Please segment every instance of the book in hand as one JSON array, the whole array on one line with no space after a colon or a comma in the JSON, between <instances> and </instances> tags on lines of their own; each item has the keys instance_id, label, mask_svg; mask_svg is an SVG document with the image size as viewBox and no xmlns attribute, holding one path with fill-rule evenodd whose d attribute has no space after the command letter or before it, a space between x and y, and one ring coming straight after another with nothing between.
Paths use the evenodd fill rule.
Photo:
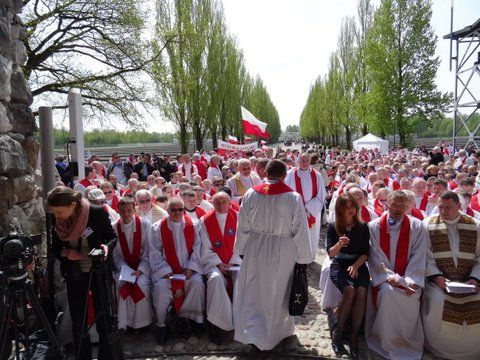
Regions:
<instances>
[{"instance_id":1,"label":"book in hand","mask_svg":"<svg viewBox=\"0 0 480 360\"><path fill-rule=\"evenodd\" d=\"M457 294L465 294L476 293L476 289L474 285L472 284L468 284L457 282L450 281L446 283L446 289L448 293Z\"/></svg>"},{"instance_id":2,"label":"book in hand","mask_svg":"<svg viewBox=\"0 0 480 360\"><path fill-rule=\"evenodd\" d=\"M226 270L231 271L240 271L241 267L239 266L231 266L226 268L228 269Z\"/></svg>"},{"instance_id":3,"label":"book in hand","mask_svg":"<svg viewBox=\"0 0 480 360\"><path fill-rule=\"evenodd\" d=\"M414 294L416 291L416 289L415 289L410 286L409 285L404 277L399 276L401 275L396 274L394 278L401 288L407 289L413 292Z\"/></svg>"},{"instance_id":4,"label":"book in hand","mask_svg":"<svg viewBox=\"0 0 480 360\"><path fill-rule=\"evenodd\" d=\"M136 276L134 275L132 275L135 271L127 265L122 265L121 268L119 279L121 281L125 281L134 284L136 281Z\"/></svg>"}]
</instances>

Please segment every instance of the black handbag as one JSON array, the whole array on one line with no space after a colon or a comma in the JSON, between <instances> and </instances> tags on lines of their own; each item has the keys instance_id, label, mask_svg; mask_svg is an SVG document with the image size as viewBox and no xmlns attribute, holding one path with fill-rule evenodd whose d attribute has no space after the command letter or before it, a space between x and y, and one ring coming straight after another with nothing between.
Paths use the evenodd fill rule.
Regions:
<instances>
[{"instance_id":1,"label":"black handbag","mask_svg":"<svg viewBox=\"0 0 480 360\"><path fill-rule=\"evenodd\" d=\"M289 314L292 316L296 316L303 315L304 310L308 302L308 289L307 268L307 264L300 264L296 263L294 269L290 295L289 302Z\"/></svg>"}]
</instances>

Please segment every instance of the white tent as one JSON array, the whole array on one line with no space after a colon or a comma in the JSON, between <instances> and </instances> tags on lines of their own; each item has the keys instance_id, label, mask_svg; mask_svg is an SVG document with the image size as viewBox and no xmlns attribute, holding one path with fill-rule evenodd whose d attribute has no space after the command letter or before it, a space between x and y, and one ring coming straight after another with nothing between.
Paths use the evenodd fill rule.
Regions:
<instances>
[{"instance_id":1,"label":"white tent","mask_svg":"<svg viewBox=\"0 0 480 360\"><path fill-rule=\"evenodd\" d=\"M388 152L389 144L388 140L385 140L378 137L370 133L368 133L368 134L361 138L354 141L353 142L353 146L355 150L359 151L363 148L368 150L378 148L381 153L384 154Z\"/></svg>"}]
</instances>

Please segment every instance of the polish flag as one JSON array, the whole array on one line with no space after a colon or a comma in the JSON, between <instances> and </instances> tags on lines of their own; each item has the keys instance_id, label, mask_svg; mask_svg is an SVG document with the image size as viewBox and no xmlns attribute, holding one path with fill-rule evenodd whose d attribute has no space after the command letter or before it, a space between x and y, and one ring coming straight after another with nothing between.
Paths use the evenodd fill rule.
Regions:
<instances>
[{"instance_id":1,"label":"polish flag","mask_svg":"<svg viewBox=\"0 0 480 360\"><path fill-rule=\"evenodd\" d=\"M244 141L246 144L251 143L252 139L251 137L245 136L244 139Z\"/></svg>"},{"instance_id":2,"label":"polish flag","mask_svg":"<svg viewBox=\"0 0 480 360\"><path fill-rule=\"evenodd\" d=\"M239 142L237 138L235 136L229 135L228 138L229 143L232 144L239 144Z\"/></svg>"},{"instance_id":3,"label":"polish flag","mask_svg":"<svg viewBox=\"0 0 480 360\"><path fill-rule=\"evenodd\" d=\"M241 107L243 125L245 134L254 135L261 138L269 138L269 134L266 130L267 124L256 119L254 115L251 114L248 110L243 107Z\"/></svg>"}]
</instances>

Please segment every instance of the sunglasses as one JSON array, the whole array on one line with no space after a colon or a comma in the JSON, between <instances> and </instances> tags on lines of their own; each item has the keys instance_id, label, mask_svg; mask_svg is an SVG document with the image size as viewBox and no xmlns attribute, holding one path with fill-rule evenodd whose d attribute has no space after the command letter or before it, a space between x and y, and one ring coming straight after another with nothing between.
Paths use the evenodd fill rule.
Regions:
<instances>
[{"instance_id":1,"label":"sunglasses","mask_svg":"<svg viewBox=\"0 0 480 360\"><path fill-rule=\"evenodd\" d=\"M105 195L110 194L114 193L112 192L114 191L105 191L104 193Z\"/></svg>"},{"instance_id":2,"label":"sunglasses","mask_svg":"<svg viewBox=\"0 0 480 360\"><path fill-rule=\"evenodd\" d=\"M143 205L144 204L150 203L151 201L151 199L146 199L142 200L138 200L138 203Z\"/></svg>"},{"instance_id":3,"label":"sunglasses","mask_svg":"<svg viewBox=\"0 0 480 360\"><path fill-rule=\"evenodd\" d=\"M175 213L180 213L184 211L184 210L183 206L182 208L175 208L169 209L170 212Z\"/></svg>"}]
</instances>

